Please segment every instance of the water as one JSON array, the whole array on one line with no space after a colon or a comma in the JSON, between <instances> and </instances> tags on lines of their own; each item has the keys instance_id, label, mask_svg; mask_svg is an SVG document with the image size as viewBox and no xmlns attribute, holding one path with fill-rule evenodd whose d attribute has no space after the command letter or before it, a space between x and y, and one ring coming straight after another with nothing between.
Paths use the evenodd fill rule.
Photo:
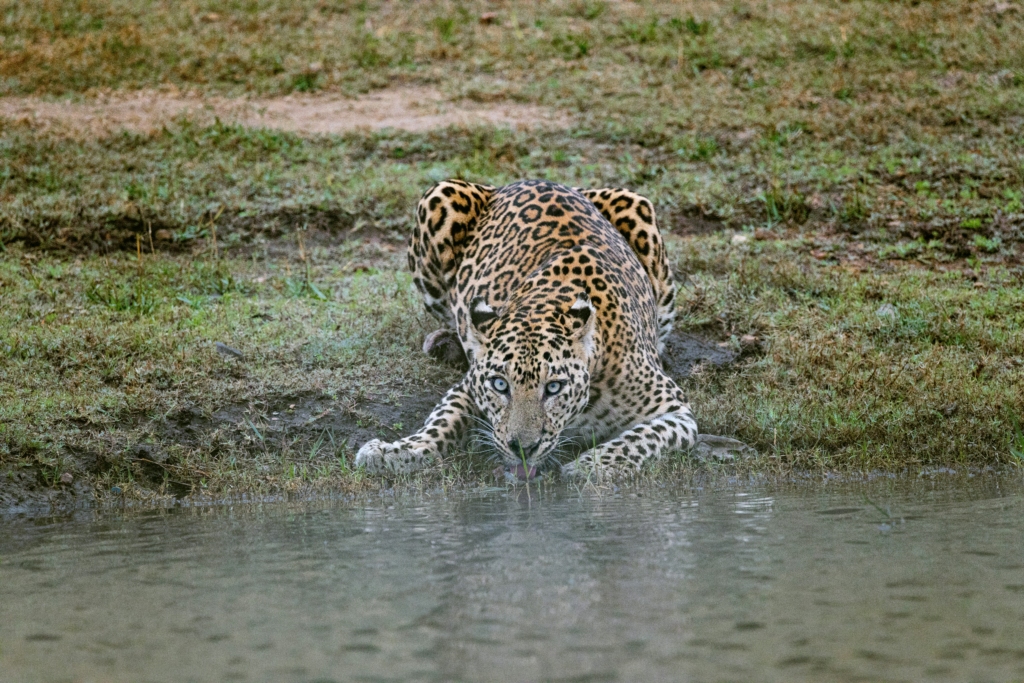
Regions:
<instances>
[{"instance_id":1,"label":"water","mask_svg":"<svg viewBox=\"0 0 1024 683\"><path fill-rule=\"evenodd\" d=\"M0 680L7 681L679 681L1007 681L1024 679L1024 487L1019 479L954 479L931 482L683 488L626 493L503 492L403 498L358 507L326 504L247 506L139 514L102 513L78 520L7 523L0 532Z\"/></svg>"}]
</instances>

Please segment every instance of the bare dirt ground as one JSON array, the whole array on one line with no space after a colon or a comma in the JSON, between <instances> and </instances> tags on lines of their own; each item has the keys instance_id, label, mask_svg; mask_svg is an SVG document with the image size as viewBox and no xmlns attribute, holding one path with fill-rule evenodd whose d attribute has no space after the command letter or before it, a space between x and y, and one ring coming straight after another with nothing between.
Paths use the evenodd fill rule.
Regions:
<instances>
[{"instance_id":1,"label":"bare dirt ground","mask_svg":"<svg viewBox=\"0 0 1024 683\"><path fill-rule=\"evenodd\" d=\"M336 134L354 130L391 128L417 132L450 126L494 125L517 128L564 127L569 124L567 115L537 106L511 102L448 101L439 90L423 86L406 86L373 92L355 99L346 98L336 94L292 95L276 98L247 98L203 97L151 90L98 96L78 101L47 100L33 97L0 97L0 117L27 124L36 129L78 137L104 137L122 130L146 133L158 131L177 117L185 116L199 123L212 123L216 118L223 122L277 129L304 134Z\"/></svg>"}]
</instances>

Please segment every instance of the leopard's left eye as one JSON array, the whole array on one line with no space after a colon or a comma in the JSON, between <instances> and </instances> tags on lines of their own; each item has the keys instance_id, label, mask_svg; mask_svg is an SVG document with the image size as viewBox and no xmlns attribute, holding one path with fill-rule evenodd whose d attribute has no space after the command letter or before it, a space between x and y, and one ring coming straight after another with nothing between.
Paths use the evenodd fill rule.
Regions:
<instances>
[{"instance_id":1,"label":"leopard's left eye","mask_svg":"<svg viewBox=\"0 0 1024 683\"><path fill-rule=\"evenodd\" d=\"M554 381L547 383L545 389L547 395L551 396L557 394L562 388L564 383L560 381Z\"/></svg>"}]
</instances>

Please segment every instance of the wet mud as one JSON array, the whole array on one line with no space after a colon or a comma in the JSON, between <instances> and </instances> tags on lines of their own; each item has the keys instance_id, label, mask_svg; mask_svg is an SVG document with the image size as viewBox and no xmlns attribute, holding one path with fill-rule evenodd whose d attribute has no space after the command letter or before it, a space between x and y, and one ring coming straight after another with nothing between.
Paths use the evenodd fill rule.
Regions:
<instances>
[{"instance_id":1,"label":"wet mud","mask_svg":"<svg viewBox=\"0 0 1024 683\"><path fill-rule=\"evenodd\" d=\"M445 386L403 387L387 396L368 396L352 403L321 395L273 396L245 403L226 405L211 413L194 408L182 410L158 421L145 425L156 438L150 443L138 444L125 456L136 475L137 484L156 487L162 484L168 493L184 498L193 492L191 484L166 475L178 467L173 453L183 448L210 451L213 457L248 448L275 454L308 452L315 442L338 453L355 451L364 442L374 438L393 440L416 431L449 387ZM50 481L36 468L0 469L0 516L59 513L90 502L93 489L84 476L71 482ZM667 341L664 362L667 372L676 379L686 378L698 364L714 367L728 366L738 355L708 339L675 331ZM106 459L82 453L74 458L83 460L81 471L95 471Z\"/></svg>"},{"instance_id":2,"label":"wet mud","mask_svg":"<svg viewBox=\"0 0 1024 683\"><path fill-rule=\"evenodd\" d=\"M92 487L80 480L67 484L47 481L45 474L36 468L9 466L0 468L0 523L7 517L29 514L59 514L72 511L92 498Z\"/></svg>"},{"instance_id":3,"label":"wet mud","mask_svg":"<svg viewBox=\"0 0 1024 683\"><path fill-rule=\"evenodd\" d=\"M291 441L293 449L326 435L336 447L347 446L351 451L372 438L393 440L414 432L423 422L449 387L445 386L402 387L390 397L371 396L350 405L321 395L278 396L243 404L225 406L208 416L197 410L186 410L174 415L155 427L163 442L189 444L211 443L211 439L232 435L256 436L262 445ZM673 378L681 379L690 374L696 365L724 366L736 359L736 353L700 336L676 332L668 339L664 361L665 369ZM148 446L139 459L150 460L155 457Z\"/></svg>"},{"instance_id":4,"label":"wet mud","mask_svg":"<svg viewBox=\"0 0 1024 683\"><path fill-rule=\"evenodd\" d=\"M719 367L728 365L737 359L738 353L709 339L696 335L681 332L677 330L672 333L667 340L663 363L664 370L676 380L680 380L688 376L698 364L704 364L711 367Z\"/></svg>"}]
</instances>

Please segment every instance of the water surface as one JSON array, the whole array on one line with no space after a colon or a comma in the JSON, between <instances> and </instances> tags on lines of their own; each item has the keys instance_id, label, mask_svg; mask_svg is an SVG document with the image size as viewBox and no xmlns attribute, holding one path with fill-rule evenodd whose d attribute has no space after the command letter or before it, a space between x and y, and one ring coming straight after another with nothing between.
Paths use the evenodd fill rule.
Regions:
<instances>
[{"instance_id":1,"label":"water surface","mask_svg":"<svg viewBox=\"0 0 1024 683\"><path fill-rule=\"evenodd\" d=\"M618 681L1007 681L1024 679L1024 490L1019 477L776 486L724 485L620 492L514 491L418 496L360 504L288 504L82 515L80 519L7 523L0 528L0 681Z\"/></svg>"}]
</instances>

